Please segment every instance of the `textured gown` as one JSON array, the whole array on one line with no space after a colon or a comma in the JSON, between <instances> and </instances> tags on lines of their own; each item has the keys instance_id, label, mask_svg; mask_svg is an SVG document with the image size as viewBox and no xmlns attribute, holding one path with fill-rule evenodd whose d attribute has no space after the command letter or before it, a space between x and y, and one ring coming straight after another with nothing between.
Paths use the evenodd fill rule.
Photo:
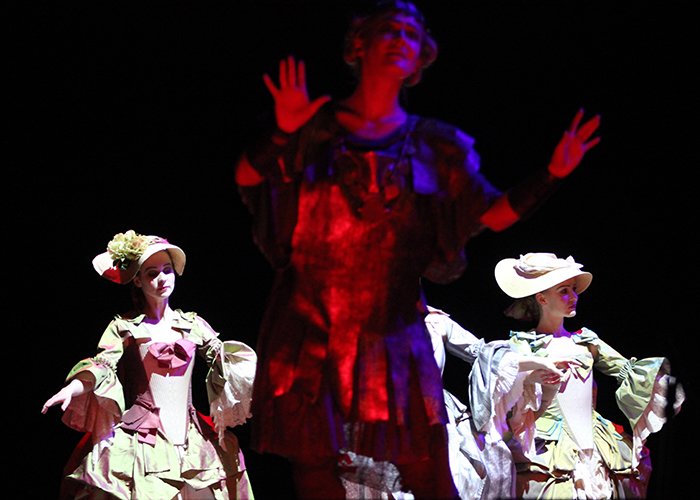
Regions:
<instances>
[{"instance_id":1,"label":"textured gown","mask_svg":"<svg viewBox=\"0 0 700 500\"><path fill-rule=\"evenodd\" d=\"M372 142L351 135L338 124L328 106L293 136L287 152L266 166L249 158L266 180L258 186L239 189L253 216L254 239L277 272L257 347L259 359L253 402L253 442L258 451L271 452L299 460L337 456L340 449L400 464L429 457L433 443L445 441L446 414L441 379L424 319L427 313L420 286L421 276L445 283L459 277L465 266L463 247L471 235L480 230L479 219L501 194L479 174L479 162L472 139L453 127L437 121L413 116L389 136Z\"/></svg>"},{"instance_id":2,"label":"textured gown","mask_svg":"<svg viewBox=\"0 0 700 500\"><path fill-rule=\"evenodd\" d=\"M453 480L461 500L501 500L515 497L515 480L516 472L512 455L504 437L508 431L507 416L516 403L522 408L538 408L541 394L537 386L524 384L526 373L519 371L518 357L506 340L486 343L463 328L442 311L429 307L430 312L425 319L433 344L435 358L440 369L444 369L448 352L472 364L472 369L462 382L469 385L470 404L477 410L470 412L462 402L447 390L443 390L448 417L449 461ZM347 499L410 500L414 498L411 493L402 491L401 477L395 467L385 462L374 462L360 456L348 454L341 459L342 473Z\"/></svg>"},{"instance_id":3,"label":"textured gown","mask_svg":"<svg viewBox=\"0 0 700 500\"><path fill-rule=\"evenodd\" d=\"M645 498L651 467L648 451L643 445L649 434L660 430L666 420L665 412L670 363L666 358L627 359L604 342L591 330L584 328L568 338L530 332L512 332L510 342L520 353L544 356L573 356L584 365L575 369L563 389L559 392L545 412L534 424L522 422L522 417L528 411L516 408L510 420L514 435L522 447L522 453L516 453L518 497L548 499L571 498L587 499L600 498ZM618 406L627 417L633 432L631 437L595 410L596 388L591 368L616 378L618 386L615 395ZM680 389L673 404L677 411L685 396ZM595 360L590 350L598 351Z\"/></svg>"},{"instance_id":4,"label":"textured gown","mask_svg":"<svg viewBox=\"0 0 700 500\"><path fill-rule=\"evenodd\" d=\"M74 398L64 414L63 421L71 427L87 434L70 459L62 489L62 497L103 498L101 491L110 494L105 498L150 500L204 498L220 500L252 497L244 461L235 436L225 428L244 423L248 417L256 360L255 352L243 343L232 341L221 342L208 324L195 314L175 310L172 328L163 338L154 338L143 314L132 318L117 316L110 324L99 341L99 354L78 363L69 374L68 380L83 372L90 372L95 378L94 390ZM191 404L191 378L196 353L204 358L210 368L206 381L212 419L200 415Z\"/></svg>"}]
</instances>

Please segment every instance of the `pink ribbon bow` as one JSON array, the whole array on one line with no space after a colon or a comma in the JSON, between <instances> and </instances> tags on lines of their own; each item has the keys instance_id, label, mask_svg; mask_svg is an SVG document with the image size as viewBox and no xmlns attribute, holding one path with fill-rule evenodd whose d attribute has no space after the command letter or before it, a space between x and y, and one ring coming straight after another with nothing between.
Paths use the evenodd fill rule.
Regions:
<instances>
[{"instance_id":1,"label":"pink ribbon bow","mask_svg":"<svg viewBox=\"0 0 700 500\"><path fill-rule=\"evenodd\" d=\"M148 351L158 362L159 367L163 368L176 369L181 367L187 364L191 358L196 348L194 343L185 339L179 339L173 343L159 342L153 343L148 347Z\"/></svg>"}]
</instances>

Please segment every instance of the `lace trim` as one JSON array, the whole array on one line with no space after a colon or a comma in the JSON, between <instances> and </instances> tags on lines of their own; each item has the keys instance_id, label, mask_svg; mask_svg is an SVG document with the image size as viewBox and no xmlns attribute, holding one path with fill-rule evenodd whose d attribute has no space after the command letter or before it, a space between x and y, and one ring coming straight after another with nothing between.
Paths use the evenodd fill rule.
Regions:
<instances>
[{"instance_id":1,"label":"lace trim","mask_svg":"<svg viewBox=\"0 0 700 500\"><path fill-rule=\"evenodd\" d=\"M247 419L252 417L250 410L252 395L252 387L255 374L255 358L246 360L242 357L236 361L237 354L226 352L226 343L217 339L214 346L210 346L210 353L220 361L224 383L221 392L217 398L210 402L210 415L213 419L215 428L219 436L219 443L225 449L223 440L226 427L232 427L246 423ZM216 360L212 364L212 370L215 365ZM215 348L217 352L212 352Z\"/></svg>"},{"instance_id":2,"label":"lace trim","mask_svg":"<svg viewBox=\"0 0 700 500\"><path fill-rule=\"evenodd\" d=\"M117 369L116 362L108 357L101 354L99 354L94 357L90 358L90 359L94 364L103 366L111 371L115 373Z\"/></svg>"}]
</instances>

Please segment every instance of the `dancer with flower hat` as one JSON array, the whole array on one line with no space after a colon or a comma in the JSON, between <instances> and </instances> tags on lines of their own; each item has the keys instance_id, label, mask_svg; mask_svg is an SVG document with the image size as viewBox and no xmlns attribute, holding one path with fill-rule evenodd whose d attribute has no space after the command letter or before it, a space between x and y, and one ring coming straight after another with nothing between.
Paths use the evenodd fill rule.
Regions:
<instances>
[{"instance_id":1,"label":"dancer with flower hat","mask_svg":"<svg viewBox=\"0 0 700 500\"><path fill-rule=\"evenodd\" d=\"M115 236L105 252L93 259L94 269L103 277L119 284L131 283L135 309L132 314L115 317L100 338L97 355L79 362L70 372L65 386L45 403L42 412L59 403L64 412L63 421L69 426L87 434L71 457L62 488L62 497L132 499L253 499L242 454L235 436L225 428L245 423L250 414L251 395L257 356L251 348L240 342L219 340L216 332L197 313L171 309L169 301L175 285L175 276L183 273L186 257L182 249L157 236L146 236L130 231ZM213 422L192 407L191 384L195 354L202 356L209 366L206 382Z\"/></svg>"},{"instance_id":2,"label":"dancer with flower hat","mask_svg":"<svg viewBox=\"0 0 700 500\"><path fill-rule=\"evenodd\" d=\"M517 494L519 498L557 499L564 498L592 499L627 498L645 498L651 467L644 443L649 434L660 430L666 420L667 389L669 385L670 362L664 357L642 359L625 358L587 328L574 332L566 331L563 319L575 316L578 296L589 287L593 276L571 257L563 260L550 253L529 253L517 259L503 259L495 267L495 277L500 288L515 301L505 312L516 319L537 321L536 329L525 332L511 332L510 341L513 349L522 354L538 356L570 356L580 361L580 366L567 369L565 379L558 384L542 386L542 401L538 409L517 404L508 421L517 444L514 454L517 470ZM617 379L618 387L615 393L618 405L629 420L633 433L631 438L595 410L597 391L591 368ZM684 398L682 389L679 385L672 407L678 411Z\"/></svg>"}]
</instances>

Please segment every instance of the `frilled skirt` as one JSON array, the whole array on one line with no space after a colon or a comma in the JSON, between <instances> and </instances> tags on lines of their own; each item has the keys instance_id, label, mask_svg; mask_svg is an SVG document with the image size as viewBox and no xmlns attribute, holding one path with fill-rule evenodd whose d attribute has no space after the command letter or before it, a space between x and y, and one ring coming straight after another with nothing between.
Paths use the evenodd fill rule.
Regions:
<instances>
[{"instance_id":1,"label":"frilled skirt","mask_svg":"<svg viewBox=\"0 0 700 500\"><path fill-rule=\"evenodd\" d=\"M216 434L204 420L196 422L190 421L186 447L175 447L162 432L157 431L153 445L141 441L137 432L123 430L121 423L115 427L113 435L93 445L90 434L86 435L74 452L66 468L66 475L61 490L61 498L105 498L102 492L109 493L108 497L122 500L175 498L177 494L186 490L195 491L207 488L215 500L253 498L243 458L235 435L227 431L225 437L226 452L219 446Z\"/></svg>"},{"instance_id":2,"label":"frilled skirt","mask_svg":"<svg viewBox=\"0 0 700 500\"><path fill-rule=\"evenodd\" d=\"M632 459L633 450L632 439L613 423L594 412L593 434L595 450L580 450L574 441L562 427L562 422L543 419L537 421L538 431L545 430L539 433L547 437L543 440L537 440L537 452L530 462L517 463L517 498L557 499L564 498L646 498L646 492L651 470L651 463L647 448L643 447L639 464L635 469Z\"/></svg>"}]
</instances>

